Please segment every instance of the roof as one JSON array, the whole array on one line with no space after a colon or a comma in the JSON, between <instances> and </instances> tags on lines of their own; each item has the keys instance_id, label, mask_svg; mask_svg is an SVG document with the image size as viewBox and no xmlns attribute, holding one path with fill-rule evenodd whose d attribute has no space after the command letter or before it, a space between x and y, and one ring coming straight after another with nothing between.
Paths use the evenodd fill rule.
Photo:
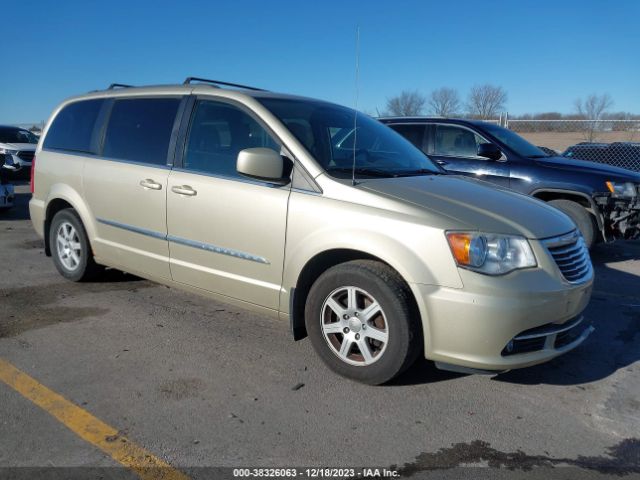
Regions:
<instances>
[{"instance_id":1,"label":"roof","mask_svg":"<svg viewBox=\"0 0 640 480\"><path fill-rule=\"evenodd\" d=\"M493 123L479 120L456 118L452 118L432 116L387 116L385 117L379 117L378 120L384 123L445 123L467 125L471 124L480 126L489 124L493 125Z\"/></svg>"}]
</instances>

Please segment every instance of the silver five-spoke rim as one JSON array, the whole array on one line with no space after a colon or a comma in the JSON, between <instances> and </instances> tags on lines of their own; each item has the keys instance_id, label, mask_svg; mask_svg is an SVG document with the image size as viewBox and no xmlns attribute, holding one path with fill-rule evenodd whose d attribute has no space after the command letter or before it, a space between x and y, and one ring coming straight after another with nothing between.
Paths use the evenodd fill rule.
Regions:
<instances>
[{"instance_id":1,"label":"silver five-spoke rim","mask_svg":"<svg viewBox=\"0 0 640 480\"><path fill-rule=\"evenodd\" d=\"M370 294L364 290L354 286L345 286L337 289L327 296L322 306L320 319L323 335L333 353L343 361L351 365L364 366L372 364L381 358L387 346L389 334L387 319L377 300Z\"/></svg>"},{"instance_id":2,"label":"silver five-spoke rim","mask_svg":"<svg viewBox=\"0 0 640 480\"><path fill-rule=\"evenodd\" d=\"M82 253L81 243L77 232L74 226L67 222L62 222L58 228L56 235L57 253L58 257L62 264L67 270L72 271L76 270L79 266Z\"/></svg>"}]
</instances>

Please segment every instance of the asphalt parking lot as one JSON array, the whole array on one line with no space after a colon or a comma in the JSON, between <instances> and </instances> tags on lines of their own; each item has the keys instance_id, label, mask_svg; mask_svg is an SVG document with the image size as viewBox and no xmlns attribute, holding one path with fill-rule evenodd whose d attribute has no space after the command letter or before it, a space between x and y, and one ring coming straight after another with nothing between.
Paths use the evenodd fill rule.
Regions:
<instances>
[{"instance_id":1,"label":"asphalt parking lot","mask_svg":"<svg viewBox=\"0 0 640 480\"><path fill-rule=\"evenodd\" d=\"M504 472L526 472L537 466L567 475L633 477L640 474L640 241L598 247L593 254L597 277L593 298L587 312L597 331L578 349L547 364L491 377L438 372L429 362L420 362L391 386L369 387L339 378L324 367L307 341L292 342L287 325L111 270L99 283L73 284L60 278L31 227L27 212L28 185L19 185L16 208L0 214L0 358L119 432L113 440L120 435L190 476L199 476L194 467L255 467L324 466L391 467L409 478L467 465L485 465ZM5 467L117 467L118 462L7 384L0 381L0 478Z\"/></svg>"}]
</instances>

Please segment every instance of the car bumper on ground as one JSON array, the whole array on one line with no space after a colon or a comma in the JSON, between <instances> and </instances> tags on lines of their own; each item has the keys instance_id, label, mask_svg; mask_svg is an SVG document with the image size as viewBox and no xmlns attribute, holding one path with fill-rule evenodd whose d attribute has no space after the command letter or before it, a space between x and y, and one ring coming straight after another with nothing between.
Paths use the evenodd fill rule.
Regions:
<instances>
[{"instance_id":1,"label":"car bumper on ground","mask_svg":"<svg viewBox=\"0 0 640 480\"><path fill-rule=\"evenodd\" d=\"M9 184L0 184L0 208L8 208L13 206L14 202L14 189L13 185Z\"/></svg>"},{"instance_id":2,"label":"car bumper on ground","mask_svg":"<svg viewBox=\"0 0 640 480\"><path fill-rule=\"evenodd\" d=\"M466 271L460 272L465 288L459 289L425 285L412 285L419 293L419 306L422 314L425 343L425 357L442 366L455 366L478 370L501 371L529 366L547 361L576 347L583 342L592 331L589 321L581 316L590 299L593 282L592 278L580 285L571 285L538 268L526 271L514 272L499 280Z\"/></svg>"}]
</instances>

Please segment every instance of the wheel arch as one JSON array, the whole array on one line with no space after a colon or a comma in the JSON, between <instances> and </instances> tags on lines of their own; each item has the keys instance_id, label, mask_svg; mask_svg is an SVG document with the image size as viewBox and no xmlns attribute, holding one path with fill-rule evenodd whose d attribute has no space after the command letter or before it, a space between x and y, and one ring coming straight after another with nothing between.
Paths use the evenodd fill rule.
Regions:
<instances>
[{"instance_id":1,"label":"wheel arch","mask_svg":"<svg viewBox=\"0 0 640 480\"><path fill-rule=\"evenodd\" d=\"M554 200L567 200L575 202L583 206L594 216L600 234L605 238L605 233L604 219L593 198L587 194L579 191L566 189L552 188L543 188L533 191L530 195L542 201L547 202Z\"/></svg>"},{"instance_id":2,"label":"wheel arch","mask_svg":"<svg viewBox=\"0 0 640 480\"><path fill-rule=\"evenodd\" d=\"M371 260L379 262L394 270L405 283L410 293L410 298L413 303L414 311L419 314L420 310L415 293L410 284L400 271L388 262L377 256L364 251L350 248L335 248L322 251L310 258L299 273L295 286L291 288L289 295L289 319L294 340L301 340L307 336L305 324L305 305L311 287L317 278L331 267L354 260ZM421 327L424 331L424 322L420 321Z\"/></svg>"},{"instance_id":3,"label":"wheel arch","mask_svg":"<svg viewBox=\"0 0 640 480\"><path fill-rule=\"evenodd\" d=\"M44 232L45 254L51 257L51 247L49 243L49 232L52 220L56 213L67 208L71 208L75 210L79 216L87 233L90 245L95 234L95 230L93 224L88 221L90 217L89 212L84 203L79 193L65 185L54 185L51 189L50 194L47 200L45 209Z\"/></svg>"}]
</instances>

